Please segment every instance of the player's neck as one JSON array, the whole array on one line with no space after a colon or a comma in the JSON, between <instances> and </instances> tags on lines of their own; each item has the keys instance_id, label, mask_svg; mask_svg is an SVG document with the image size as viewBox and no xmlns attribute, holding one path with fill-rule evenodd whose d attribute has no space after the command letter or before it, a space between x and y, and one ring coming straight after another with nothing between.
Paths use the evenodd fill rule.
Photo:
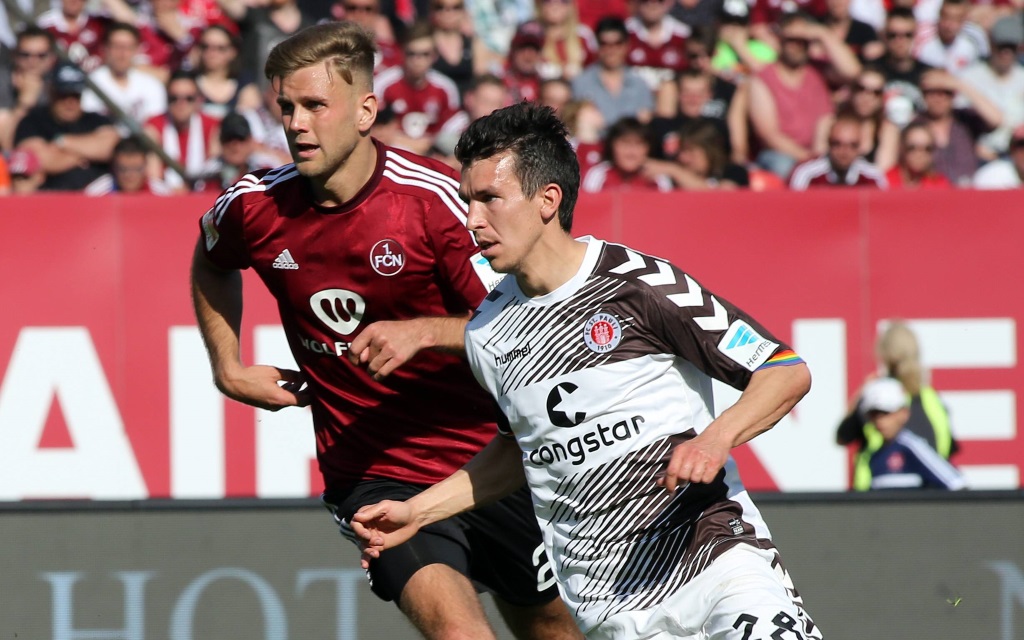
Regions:
<instances>
[{"instance_id":1,"label":"player's neck","mask_svg":"<svg viewBox=\"0 0 1024 640\"><path fill-rule=\"evenodd\" d=\"M529 254L525 257L515 275L520 289L524 294L531 298L545 295L557 289L573 278L578 272L585 257L588 244L574 240L570 235L560 231L540 238Z\"/></svg>"},{"instance_id":2,"label":"player's neck","mask_svg":"<svg viewBox=\"0 0 1024 640\"><path fill-rule=\"evenodd\" d=\"M337 171L324 181L311 180L313 191L318 204L324 206L338 206L353 199L372 177L376 169L377 159L377 147L369 137L363 137L358 143L344 163Z\"/></svg>"}]
</instances>

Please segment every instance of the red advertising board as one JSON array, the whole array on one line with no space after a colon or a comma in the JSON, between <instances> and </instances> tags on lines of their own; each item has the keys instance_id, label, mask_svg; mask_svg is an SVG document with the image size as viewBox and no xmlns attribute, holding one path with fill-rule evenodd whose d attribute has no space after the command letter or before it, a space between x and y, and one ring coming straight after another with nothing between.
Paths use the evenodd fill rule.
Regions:
<instances>
[{"instance_id":1,"label":"red advertising board","mask_svg":"<svg viewBox=\"0 0 1024 640\"><path fill-rule=\"evenodd\" d=\"M866 192L602 195L583 198L577 208L575 229L670 259L711 290L741 306L794 346L811 364L815 387L787 420L737 455L747 486L760 490L807 491L845 490L849 455L833 442L834 429L851 395L874 366L872 347L880 323L893 318L908 319L918 332L934 384L952 409L954 431L964 446L956 460L975 487L1018 488L1024 460L1024 439L1017 430L1021 414L1016 400L1024 391L1016 329L1024 313L1019 281L1024 272L1024 255L1016 245L1024 235L1024 192L875 193ZM320 489L305 410L268 414L221 399L212 386L189 301L188 268L201 214L210 204L209 197L90 199L71 195L0 199L0 264L3 311L0 315L0 499L267 496L309 495ZM257 279L247 276L243 347L247 359L282 358L276 308Z\"/></svg>"}]
</instances>

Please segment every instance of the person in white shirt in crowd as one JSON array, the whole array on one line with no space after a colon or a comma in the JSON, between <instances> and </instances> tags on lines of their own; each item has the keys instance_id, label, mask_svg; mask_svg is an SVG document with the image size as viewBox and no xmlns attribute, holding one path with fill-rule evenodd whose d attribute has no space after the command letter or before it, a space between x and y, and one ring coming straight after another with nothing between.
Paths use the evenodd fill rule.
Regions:
<instances>
[{"instance_id":1,"label":"person in white shirt in crowd","mask_svg":"<svg viewBox=\"0 0 1024 640\"><path fill-rule=\"evenodd\" d=\"M967 21L967 15L970 8L970 0L944 0L940 9L938 21L933 25L921 24L915 42L915 57L923 63L933 67L946 69L952 73L956 73L989 55L989 46L986 31L977 25Z\"/></svg>"},{"instance_id":2,"label":"person in white shirt in crowd","mask_svg":"<svg viewBox=\"0 0 1024 640\"><path fill-rule=\"evenodd\" d=\"M1020 125L1014 131L1009 142L1009 157L1005 159L994 160L981 167L975 174L972 181L972 187L979 189L1012 189L1024 186L1024 125Z\"/></svg>"},{"instance_id":3,"label":"person in white shirt in crowd","mask_svg":"<svg viewBox=\"0 0 1024 640\"><path fill-rule=\"evenodd\" d=\"M140 35L138 29L132 25L124 23L113 23L108 27L103 44L104 65L89 74L90 81L128 116L138 123L143 123L167 109L167 95L163 84L155 77L137 68L136 61L140 43ZM89 88L82 96L82 109L112 116L105 102ZM122 136L128 132L122 125L121 130Z\"/></svg>"},{"instance_id":4,"label":"person in white shirt in crowd","mask_svg":"<svg viewBox=\"0 0 1024 640\"><path fill-rule=\"evenodd\" d=\"M984 134L978 138L977 152L980 158L987 161L1007 154L1011 133L1017 126L1024 123L1024 67L1017 57L1024 42L1024 14L1019 13L1000 19L993 27L990 34L992 53L985 62L978 62L964 70L959 76L963 82L972 86L993 103L1002 113L1002 124L992 132Z\"/></svg>"}]
</instances>

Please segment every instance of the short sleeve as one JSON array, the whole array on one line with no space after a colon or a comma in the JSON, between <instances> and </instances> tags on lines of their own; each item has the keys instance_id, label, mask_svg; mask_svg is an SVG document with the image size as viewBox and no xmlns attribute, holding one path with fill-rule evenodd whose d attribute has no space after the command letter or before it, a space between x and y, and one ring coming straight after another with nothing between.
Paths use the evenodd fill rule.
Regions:
<instances>
[{"instance_id":1,"label":"short sleeve","mask_svg":"<svg viewBox=\"0 0 1024 640\"><path fill-rule=\"evenodd\" d=\"M210 209L200 219L202 246L207 257L212 263L224 269L247 269L250 265L250 260L244 237L244 200L236 184L222 193Z\"/></svg>"}]
</instances>

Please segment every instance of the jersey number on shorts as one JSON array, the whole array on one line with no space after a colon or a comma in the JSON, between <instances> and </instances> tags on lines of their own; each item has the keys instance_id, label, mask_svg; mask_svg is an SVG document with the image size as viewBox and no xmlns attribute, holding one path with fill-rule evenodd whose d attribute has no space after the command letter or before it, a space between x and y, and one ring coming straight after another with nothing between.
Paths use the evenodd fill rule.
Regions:
<instances>
[{"instance_id":1,"label":"jersey number on shorts","mask_svg":"<svg viewBox=\"0 0 1024 640\"><path fill-rule=\"evenodd\" d=\"M796 629L797 621L791 616L783 612L779 612L771 621L777 628L770 636L770 640L804 640L804 636ZM752 639L752 634L755 626L758 621L758 617L748 614L740 614L732 626L738 630L743 626L743 634L740 640L769 640L766 638L760 638Z\"/></svg>"},{"instance_id":2,"label":"jersey number on shorts","mask_svg":"<svg viewBox=\"0 0 1024 640\"><path fill-rule=\"evenodd\" d=\"M555 580L550 562L545 553L544 545L540 544L533 552L533 564L537 569L537 591L542 592L554 585Z\"/></svg>"}]
</instances>

